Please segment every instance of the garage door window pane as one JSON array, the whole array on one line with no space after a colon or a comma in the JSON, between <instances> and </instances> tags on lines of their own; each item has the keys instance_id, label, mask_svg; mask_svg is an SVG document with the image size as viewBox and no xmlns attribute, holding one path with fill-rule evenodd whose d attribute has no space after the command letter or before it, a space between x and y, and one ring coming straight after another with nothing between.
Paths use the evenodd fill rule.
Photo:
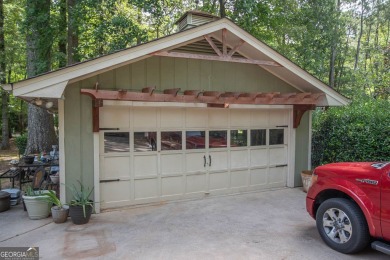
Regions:
<instances>
[{"instance_id":1,"label":"garage door window pane","mask_svg":"<svg viewBox=\"0 0 390 260\"><path fill-rule=\"evenodd\" d=\"M227 131L209 131L209 148L223 148L227 147Z\"/></svg>"},{"instance_id":2,"label":"garage door window pane","mask_svg":"<svg viewBox=\"0 0 390 260\"><path fill-rule=\"evenodd\" d=\"M180 131L175 131L173 132L161 132L161 150L181 150L182 148L182 132Z\"/></svg>"},{"instance_id":3,"label":"garage door window pane","mask_svg":"<svg viewBox=\"0 0 390 260\"><path fill-rule=\"evenodd\" d=\"M157 149L156 136L157 136L156 132L135 132L134 135L134 150L135 152L139 152L156 151Z\"/></svg>"},{"instance_id":4,"label":"garage door window pane","mask_svg":"<svg viewBox=\"0 0 390 260\"><path fill-rule=\"evenodd\" d=\"M186 149L204 149L205 147L205 131L186 131Z\"/></svg>"},{"instance_id":5,"label":"garage door window pane","mask_svg":"<svg viewBox=\"0 0 390 260\"><path fill-rule=\"evenodd\" d=\"M105 153L116 152L128 152L130 151L129 142L129 133L127 132L105 132L104 135L104 151Z\"/></svg>"},{"instance_id":6,"label":"garage door window pane","mask_svg":"<svg viewBox=\"0 0 390 260\"><path fill-rule=\"evenodd\" d=\"M270 129L270 139L269 144L272 145L284 144L284 129Z\"/></svg>"},{"instance_id":7,"label":"garage door window pane","mask_svg":"<svg viewBox=\"0 0 390 260\"><path fill-rule=\"evenodd\" d=\"M231 130L231 142L230 146L233 147L247 146L247 130Z\"/></svg>"},{"instance_id":8,"label":"garage door window pane","mask_svg":"<svg viewBox=\"0 0 390 260\"><path fill-rule=\"evenodd\" d=\"M251 146L261 146L266 145L266 130L264 129L257 129L255 130L251 130Z\"/></svg>"}]
</instances>

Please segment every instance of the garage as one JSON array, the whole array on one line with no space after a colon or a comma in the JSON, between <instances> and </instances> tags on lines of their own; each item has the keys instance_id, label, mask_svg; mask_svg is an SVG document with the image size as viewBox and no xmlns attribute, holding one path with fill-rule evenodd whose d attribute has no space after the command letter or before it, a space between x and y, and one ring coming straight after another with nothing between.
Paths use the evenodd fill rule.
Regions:
<instances>
[{"instance_id":1,"label":"garage","mask_svg":"<svg viewBox=\"0 0 390 260\"><path fill-rule=\"evenodd\" d=\"M102 209L121 206L195 198L212 195L230 194L286 186L288 163L288 151L289 109L233 109L174 107L148 107L132 104L132 106L103 106L100 111L100 125L101 129L99 141L100 171L100 199Z\"/></svg>"},{"instance_id":2,"label":"garage","mask_svg":"<svg viewBox=\"0 0 390 260\"><path fill-rule=\"evenodd\" d=\"M58 113L60 165L60 194L62 202L69 202L72 198L70 187L79 183L92 189L96 212L117 207L200 198L217 195L235 194L281 187L294 187L302 185L300 172L311 168L311 111L319 107L342 106L348 104L349 100L226 18L220 19L212 15L190 10L179 19L177 33L51 72L6 86L14 95L34 104L52 102L51 112Z\"/></svg>"}]
</instances>

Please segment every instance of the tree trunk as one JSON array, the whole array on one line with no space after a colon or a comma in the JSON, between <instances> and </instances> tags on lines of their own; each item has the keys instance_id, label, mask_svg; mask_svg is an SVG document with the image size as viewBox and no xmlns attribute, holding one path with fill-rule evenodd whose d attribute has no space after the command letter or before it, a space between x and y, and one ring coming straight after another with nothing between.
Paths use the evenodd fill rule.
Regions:
<instances>
[{"instance_id":1,"label":"tree trunk","mask_svg":"<svg viewBox=\"0 0 390 260\"><path fill-rule=\"evenodd\" d=\"M335 87L335 69L336 51L336 47L334 43L333 42L331 49L330 67L329 76L329 86L334 89Z\"/></svg>"},{"instance_id":2,"label":"tree trunk","mask_svg":"<svg viewBox=\"0 0 390 260\"><path fill-rule=\"evenodd\" d=\"M344 75L343 76L344 72L346 57L344 56L339 60L338 69L339 67L337 78L339 82L336 84L337 88L336 90L340 91L340 80ZM349 45L349 41L351 33L350 30L347 33L347 35L344 49L343 53L347 53L348 51Z\"/></svg>"},{"instance_id":3,"label":"tree trunk","mask_svg":"<svg viewBox=\"0 0 390 260\"><path fill-rule=\"evenodd\" d=\"M52 33L50 26L50 0L36 0L34 1L27 1L26 16L26 28L27 34L26 38L27 48L27 77L29 78L41 74L50 70L51 58L51 49L53 40Z\"/></svg>"},{"instance_id":4,"label":"tree trunk","mask_svg":"<svg viewBox=\"0 0 390 260\"><path fill-rule=\"evenodd\" d=\"M6 79L6 75L5 58L5 44L4 25L4 9L3 0L0 0L0 84L4 84Z\"/></svg>"},{"instance_id":5,"label":"tree trunk","mask_svg":"<svg viewBox=\"0 0 390 260\"><path fill-rule=\"evenodd\" d=\"M5 21L4 13L4 9L3 0L0 0L0 82L1 84L5 83L6 74L5 61L5 44L4 25L4 19Z\"/></svg>"},{"instance_id":6,"label":"tree trunk","mask_svg":"<svg viewBox=\"0 0 390 260\"><path fill-rule=\"evenodd\" d=\"M363 34L364 10L365 1L363 0L362 0L361 7L360 25L360 31L358 39L356 54L355 59L354 70L356 70L358 66L359 57L360 51L361 39Z\"/></svg>"},{"instance_id":7,"label":"tree trunk","mask_svg":"<svg viewBox=\"0 0 390 260\"><path fill-rule=\"evenodd\" d=\"M385 42L389 43L390 39L390 20L388 21L387 30L386 41Z\"/></svg>"},{"instance_id":8,"label":"tree trunk","mask_svg":"<svg viewBox=\"0 0 390 260\"><path fill-rule=\"evenodd\" d=\"M66 47L67 39L67 33L66 35L67 29L66 8L66 0L60 0L59 3L60 10L59 19L59 38L58 47L60 55L59 56L59 68L65 67L67 64L67 45Z\"/></svg>"},{"instance_id":9,"label":"tree trunk","mask_svg":"<svg viewBox=\"0 0 390 260\"><path fill-rule=\"evenodd\" d=\"M370 59L370 48L366 48L365 58L364 63L364 71L367 72L367 60ZM368 30L367 35L366 46L370 46L370 40L372 25L372 24L370 21Z\"/></svg>"},{"instance_id":10,"label":"tree trunk","mask_svg":"<svg viewBox=\"0 0 390 260\"><path fill-rule=\"evenodd\" d=\"M68 48L67 52L68 58L68 65L70 65L79 62L80 60L78 52L78 27L76 11L76 0L68 0L67 2L68 18Z\"/></svg>"},{"instance_id":11,"label":"tree trunk","mask_svg":"<svg viewBox=\"0 0 390 260\"><path fill-rule=\"evenodd\" d=\"M43 152L48 152L52 149L52 145L57 143L57 139L54 130L54 124L53 115L50 114L45 110L29 103L28 108L28 142L26 150L27 154Z\"/></svg>"},{"instance_id":12,"label":"tree trunk","mask_svg":"<svg viewBox=\"0 0 390 260\"><path fill-rule=\"evenodd\" d=\"M226 13L225 4L226 0L219 0L220 6L220 17L222 18L226 17Z\"/></svg>"},{"instance_id":13,"label":"tree trunk","mask_svg":"<svg viewBox=\"0 0 390 260\"><path fill-rule=\"evenodd\" d=\"M337 23L333 29L333 32L331 40L331 53L330 62L329 79L329 83L330 87L334 89L335 87L335 75L336 77L335 70L337 51L337 46L339 39L339 24L340 8L340 4L341 6L340 0L337 1L336 9L337 19Z\"/></svg>"},{"instance_id":14,"label":"tree trunk","mask_svg":"<svg viewBox=\"0 0 390 260\"><path fill-rule=\"evenodd\" d=\"M6 84L6 73L5 52L5 47L4 24L4 9L3 0L0 0L0 84ZM1 149L8 149L10 145L9 144L9 132L8 99L8 94L4 89L1 92L2 107L1 105L2 111L2 134Z\"/></svg>"},{"instance_id":15,"label":"tree trunk","mask_svg":"<svg viewBox=\"0 0 390 260\"><path fill-rule=\"evenodd\" d=\"M50 27L50 0L38 0L34 1L27 1L26 14L27 38L27 74L29 78L41 73L46 72L50 70L50 54L52 43L52 35ZM37 153L51 150L51 145L57 144L56 135L54 129L54 120L53 115L49 114L46 110L30 103L28 106L28 139L26 151L27 154L33 153Z\"/></svg>"},{"instance_id":16,"label":"tree trunk","mask_svg":"<svg viewBox=\"0 0 390 260\"><path fill-rule=\"evenodd\" d=\"M381 4L379 0L377 0L376 5L377 10L376 15L376 22L375 39L375 48L376 50L379 44L379 34L380 18L380 6Z\"/></svg>"},{"instance_id":17,"label":"tree trunk","mask_svg":"<svg viewBox=\"0 0 390 260\"><path fill-rule=\"evenodd\" d=\"M8 105L9 95L6 90L2 90L2 115L2 137L1 148L2 150L9 149L10 145L9 140L10 136L9 125L9 116Z\"/></svg>"}]
</instances>

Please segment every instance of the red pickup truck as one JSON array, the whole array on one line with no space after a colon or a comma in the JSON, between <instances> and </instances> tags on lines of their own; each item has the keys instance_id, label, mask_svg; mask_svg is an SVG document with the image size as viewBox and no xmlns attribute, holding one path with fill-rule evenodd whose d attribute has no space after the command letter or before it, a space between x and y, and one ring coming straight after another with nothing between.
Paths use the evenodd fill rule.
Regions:
<instances>
[{"instance_id":1,"label":"red pickup truck","mask_svg":"<svg viewBox=\"0 0 390 260\"><path fill-rule=\"evenodd\" d=\"M343 253L355 253L361 251L371 242L371 247L377 250L390 255L390 162L367 163L369 162L359 163L352 162L350 163L333 163L317 167L313 173L311 186L307 194L306 201L306 207L308 212L316 221L316 225L319 233L324 242L333 249Z\"/></svg>"}]
</instances>

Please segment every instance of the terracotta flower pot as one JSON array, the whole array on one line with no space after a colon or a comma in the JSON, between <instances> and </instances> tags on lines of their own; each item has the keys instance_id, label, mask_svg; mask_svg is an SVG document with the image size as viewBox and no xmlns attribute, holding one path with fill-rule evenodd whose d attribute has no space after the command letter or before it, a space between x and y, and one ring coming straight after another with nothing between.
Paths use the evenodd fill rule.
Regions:
<instances>
[{"instance_id":1,"label":"terracotta flower pot","mask_svg":"<svg viewBox=\"0 0 390 260\"><path fill-rule=\"evenodd\" d=\"M301 172L301 176L303 185L303 191L307 193L311 185L312 173L312 171L308 170L306 170Z\"/></svg>"},{"instance_id":2,"label":"terracotta flower pot","mask_svg":"<svg viewBox=\"0 0 390 260\"><path fill-rule=\"evenodd\" d=\"M69 212L69 208L66 206L62 206L64 207L60 208L57 206L53 206L51 209L51 211L53 219L54 222L57 223L57 224L66 222Z\"/></svg>"}]
</instances>

